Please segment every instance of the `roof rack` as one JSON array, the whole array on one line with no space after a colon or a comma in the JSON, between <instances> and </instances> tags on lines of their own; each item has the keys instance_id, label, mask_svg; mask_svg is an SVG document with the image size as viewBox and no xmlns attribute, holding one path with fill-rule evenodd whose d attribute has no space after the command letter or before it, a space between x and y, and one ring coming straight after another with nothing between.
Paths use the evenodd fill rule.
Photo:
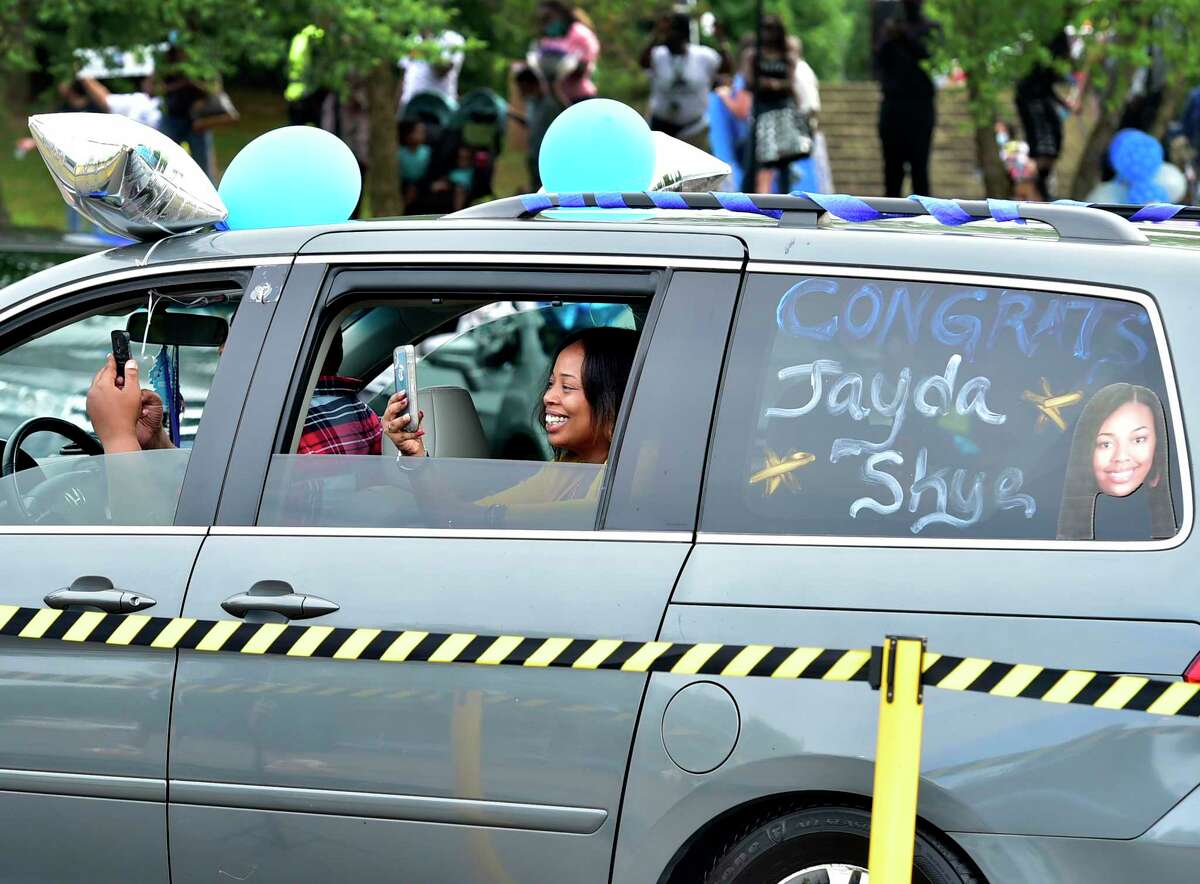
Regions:
<instances>
[{"instance_id":1,"label":"roof rack","mask_svg":"<svg viewBox=\"0 0 1200 884\"><path fill-rule=\"evenodd\" d=\"M927 198L903 198L725 193L684 193L664 192L534 194L505 198L463 209L446 217L450 219L513 220L532 218L544 211L561 208L642 209L668 209L687 210L720 209L775 217L781 226L816 228L831 199L851 200L874 211L876 218L934 215L938 207L957 213L961 220L993 220L996 201L974 200L931 200ZM1141 210L1141 206L1005 202L1011 220L1020 219L1041 222L1054 228L1061 240L1091 243L1147 244L1149 238L1127 219ZM1174 214L1177 220L1200 220L1200 207L1188 207Z\"/></svg>"}]
</instances>

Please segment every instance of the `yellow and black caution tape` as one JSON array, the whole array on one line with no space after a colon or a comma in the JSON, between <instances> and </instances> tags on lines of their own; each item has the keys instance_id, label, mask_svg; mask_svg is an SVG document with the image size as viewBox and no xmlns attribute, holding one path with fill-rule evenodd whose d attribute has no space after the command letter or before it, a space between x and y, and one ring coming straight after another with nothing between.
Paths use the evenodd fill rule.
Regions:
<instances>
[{"instance_id":1,"label":"yellow and black caution tape","mask_svg":"<svg viewBox=\"0 0 1200 884\"><path fill-rule=\"evenodd\" d=\"M536 638L520 636L290 625L283 623L252 623L0 606L0 635L20 638L169 649L366 661L448 663L674 673L678 674L839 681L867 681L871 651L705 643L643 642L608 639Z\"/></svg>"},{"instance_id":2,"label":"yellow and black caution tape","mask_svg":"<svg viewBox=\"0 0 1200 884\"><path fill-rule=\"evenodd\" d=\"M924 656L922 684L947 690L983 693L993 696L1030 699L1053 703L1079 705L1112 710L1126 710L1173 716L1200 717L1200 685L1178 681L1156 680L1140 676L1107 674L1084 670L1051 668L1030 664L1012 664L971 657L955 657L927 651Z\"/></svg>"},{"instance_id":3,"label":"yellow and black caution tape","mask_svg":"<svg viewBox=\"0 0 1200 884\"><path fill-rule=\"evenodd\" d=\"M808 679L879 684L879 649L836 649L749 644L691 643L456 633L264 623L41 609L0 605L0 636L94 644L357 661L446 663L783 679ZM1182 682L944 655L928 651L924 655L922 685L948 690L1173 716L1200 717L1200 685Z\"/></svg>"}]
</instances>

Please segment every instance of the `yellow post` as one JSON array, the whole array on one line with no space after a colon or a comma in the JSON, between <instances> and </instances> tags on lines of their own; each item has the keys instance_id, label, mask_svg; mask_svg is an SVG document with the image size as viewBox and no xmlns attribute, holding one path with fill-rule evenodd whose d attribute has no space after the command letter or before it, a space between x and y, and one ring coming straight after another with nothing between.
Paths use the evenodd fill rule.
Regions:
<instances>
[{"instance_id":1,"label":"yellow post","mask_svg":"<svg viewBox=\"0 0 1200 884\"><path fill-rule=\"evenodd\" d=\"M925 639L889 636L885 640L879 674L880 706L870 834L869 875L871 884L911 884L923 724L923 696L921 682Z\"/></svg>"}]
</instances>

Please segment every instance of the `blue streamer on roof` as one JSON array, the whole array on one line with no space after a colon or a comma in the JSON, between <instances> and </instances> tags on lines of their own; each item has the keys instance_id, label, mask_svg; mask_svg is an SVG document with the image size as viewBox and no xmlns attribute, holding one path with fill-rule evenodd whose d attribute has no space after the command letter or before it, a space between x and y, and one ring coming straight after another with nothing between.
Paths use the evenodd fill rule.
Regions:
<instances>
[{"instance_id":1,"label":"blue streamer on roof","mask_svg":"<svg viewBox=\"0 0 1200 884\"><path fill-rule=\"evenodd\" d=\"M553 201L547 196L543 194L534 194L520 197L522 204L526 212L535 214L553 207Z\"/></svg>"},{"instance_id":2,"label":"blue streamer on roof","mask_svg":"<svg viewBox=\"0 0 1200 884\"><path fill-rule=\"evenodd\" d=\"M864 201L854 196L843 194L826 194L797 191L792 194L805 197L818 205L825 211L841 220L854 223L880 220L890 217L872 207Z\"/></svg>"},{"instance_id":3,"label":"blue streamer on roof","mask_svg":"<svg viewBox=\"0 0 1200 884\"><path fill-rule=\"evenodd\" d=\"M1155 203L1144 206L1128 219L1134 222L1148 221L1154 223L1161 223L1172 219L1187 207L1182 205L1161 203Z\"/></svg>"},{"instance_id":4,"label":"blue streamer on roof","mask_svg":"<svg viewBox=\"0 0 1200 884\"><path fill-rule=\"evenodd\" d=\"M1020 215L1019 203L1015 201L990 198L986 201L991 217L998 222L1015 222L1019 224L1027 223Z\"/></svg>"},{"instance_id":5,"label":"blue streamer on roof","mask_svg":"<svg viewBox=\"0 0 1200 884\"><path fill-rule=\"evenodd\" d=\"M975 220L972 216L964 210L953 200L912 194L909 198L921 204L929 214L942 224L948 226L960 226Z\"/></svg>"},{"instance_id":6,"label":"blue streamer on roof","mask_svg":"<svg viewBox=\"0 0 1200 884\"><path fill-rule=\"evenodd\" d=\"M723 208L729 211L762 215L778 220L782 217L782 210L759 208L748 194L740 193L714 192L710 195L716 198Z\"/></svg>"},{"instance_id":7,"label":"blue streamer on roof","mask_svg":"<svg viewBox=\"0 0 1200 884\"><path fill-rule=\"evenodd\" d=\"M652 191L647 194L651 200L655 207L662 209L687 209L688 207L686 200L681 193L664 191Z\"/></svg>"}]
</instances>

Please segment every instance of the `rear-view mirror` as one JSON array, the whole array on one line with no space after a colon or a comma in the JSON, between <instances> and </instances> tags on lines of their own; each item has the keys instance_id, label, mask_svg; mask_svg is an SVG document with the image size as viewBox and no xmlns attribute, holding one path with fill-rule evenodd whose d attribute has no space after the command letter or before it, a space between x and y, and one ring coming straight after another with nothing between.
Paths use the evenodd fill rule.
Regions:
<instances>
[{"instance_id":1,"label":"rear-view mirror","mask_svg":"<svg viewBox=\"0 0 1200 884\"><path fill-rule=\"evenodd\" d=\"M127 327L131 340L139 343L144 340L150 344L191 347L221 347L228 337L228 323L224 318L207 314L164 311L155 312L150 322L149 337L145 338L147 311L139 311L129 317Z\"/></svg>"}]
</instances>

